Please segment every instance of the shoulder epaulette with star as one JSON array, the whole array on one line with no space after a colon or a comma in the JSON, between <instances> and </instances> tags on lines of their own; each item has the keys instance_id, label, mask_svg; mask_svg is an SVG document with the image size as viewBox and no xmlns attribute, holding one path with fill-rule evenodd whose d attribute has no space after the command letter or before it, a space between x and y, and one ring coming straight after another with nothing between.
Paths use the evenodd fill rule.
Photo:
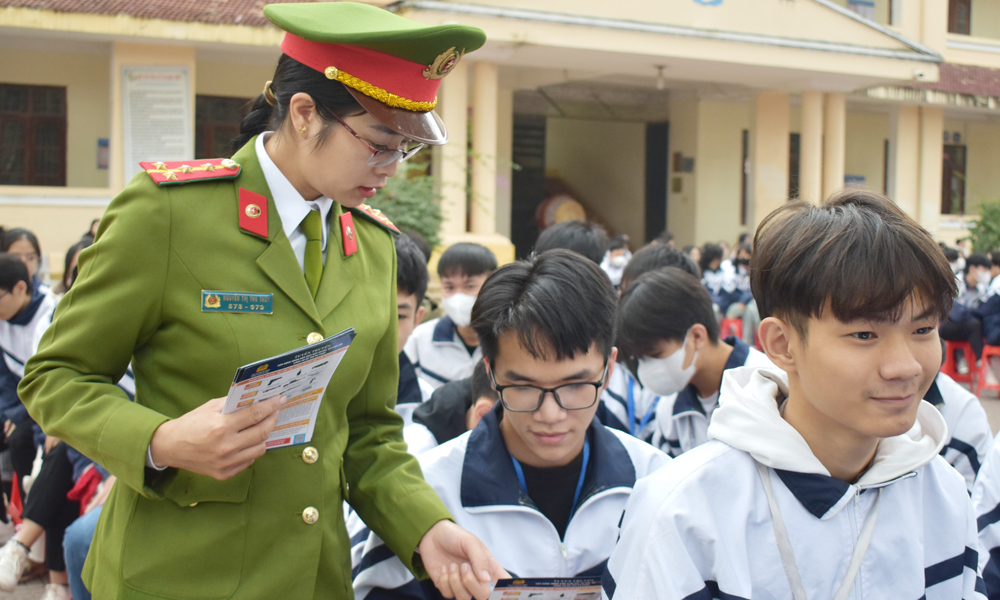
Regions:
<instances>
[{"instance_id":1,"label":"shoulder epaulette with star","mask_svg":"<svg viewBox=\"0 0 1000 600\"><path fill-rule=\"evenodd\" d=\"M380 210L372 208L366 204L362 204L352 209L352 210L358 214L365 217L391 232L395 234L400 234L401 232Z\"/></svg>"},{"instance_id":2,"label":"shoulder epaulette with star","mask_svg":"<svg viewBox=\"0 0 1000 600\"><path fill-rule=\"evenodd\" d=\"M200 159L191 161L149 162L140 162L140 165L158 186L177 185L198 181L234 179L241 173L241 165L230 159Z\"/></svg>"}]
</instances>

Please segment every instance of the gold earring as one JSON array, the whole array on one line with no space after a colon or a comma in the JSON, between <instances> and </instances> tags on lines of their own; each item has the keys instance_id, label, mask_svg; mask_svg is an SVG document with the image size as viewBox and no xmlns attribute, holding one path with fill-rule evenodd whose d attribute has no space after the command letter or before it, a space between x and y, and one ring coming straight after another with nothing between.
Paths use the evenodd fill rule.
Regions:
<instances>
[{"instance_id":1,"label":"gold earring","mask_svg":"<svg viewBox=\"0 0 1000 600\"><path fill-rule=\"evenodd\" d=\"M306 127L305 125L298 129L303 134L305 134L307 130L307 125Z\"/></svg>"}]
</instances>

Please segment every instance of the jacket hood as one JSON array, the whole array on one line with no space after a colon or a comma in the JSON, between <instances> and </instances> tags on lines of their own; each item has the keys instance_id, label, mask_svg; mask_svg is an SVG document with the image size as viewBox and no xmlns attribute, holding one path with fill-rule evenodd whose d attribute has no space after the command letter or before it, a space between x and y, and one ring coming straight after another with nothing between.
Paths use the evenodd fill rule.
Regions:
<instances>
[{"instance_id":1,"label":"jacket hood","mask_svg":"<svg viewBox=\"0 0 1000 600\"><path fill-rule=\"evenodd\" d=\"M782 418L778 406L788 396L788 381L786 372L776 368L744 367L725 371L718 406L708 429L708 439L716 439L748 453L760 463L775 469L830 477L830 473L814 454L802 435ZM943 415L928 402L921 400L914 426L904 434L884 439L879 443L873 463L855 484L860 487L875 486L895 480L930 462L940 452L947 440L947 428Z\"/></svg>"}]
</instances>

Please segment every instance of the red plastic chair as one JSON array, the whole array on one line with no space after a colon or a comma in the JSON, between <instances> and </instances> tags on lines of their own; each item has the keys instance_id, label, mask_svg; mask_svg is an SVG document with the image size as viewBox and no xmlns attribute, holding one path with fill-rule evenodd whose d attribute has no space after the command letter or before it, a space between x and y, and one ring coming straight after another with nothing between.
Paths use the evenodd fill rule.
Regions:
<instances>
[{"instance_id":1,"label":"red plastic chair","mask_svg":"<svg viewBox=\"0 0 1000 600\"><path fill-rule=\"evenodd\" d=\"M723 338L730 336L734 336L737 338L742 339L743 325L742 318L726 318L722 320L720 327L720 337Z\"/></svg>"},{"instance_id":2,"label":"red plastic chair","mask_svg":"<svg viewBox=\"0 0 1000 600\"><path fill-rule=\"evenodd\" d=\"M978 382L978 389L980 392L985 389L1000 391L1000 383L989 383L987 376L989 365L989 360L992 356L1000 358L1000 346L985 345L981 361L982 365L979 373Z\"/></svg>"},{"instance_id":3,"label":"red plastic chair","mask_svg":"<svg viewBox=\"0 0 1000 600\"><path fill-rule=\"evenodd\" d=\"M971 391L975 394L980 386L978 385L985 381L982 374L977 377L975 362L975 356L971 346L968 342L946 341L945 346L946 355L941 371L957 382L969 383L971 387ZM958 372L956 354L960 350L963 352L969 367L968 373L963 375ZM983 362L983 369L987 368L986 366L986 356L984 351ZM1000 356L1000 347L996 347L998 352L997 356Z\"/></svg>"}]
</instances>

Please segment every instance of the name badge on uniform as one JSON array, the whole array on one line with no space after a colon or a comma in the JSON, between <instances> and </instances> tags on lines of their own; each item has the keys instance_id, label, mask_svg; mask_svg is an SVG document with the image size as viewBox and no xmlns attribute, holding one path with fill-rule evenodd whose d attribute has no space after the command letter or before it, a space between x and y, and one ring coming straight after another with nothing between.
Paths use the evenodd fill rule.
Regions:
<instances>
[{"instance_id":1,"label":"name badge on uniform","mask_svg":"<svg viewBox=\"0 0 1000 600\"><path fill-rule=\"evenodd\" d=\"M248 293L202 290L201 304L203 312L251 313L258 314L272 314L273 300L273 293Z\"/></svg>"}]
</instances>

